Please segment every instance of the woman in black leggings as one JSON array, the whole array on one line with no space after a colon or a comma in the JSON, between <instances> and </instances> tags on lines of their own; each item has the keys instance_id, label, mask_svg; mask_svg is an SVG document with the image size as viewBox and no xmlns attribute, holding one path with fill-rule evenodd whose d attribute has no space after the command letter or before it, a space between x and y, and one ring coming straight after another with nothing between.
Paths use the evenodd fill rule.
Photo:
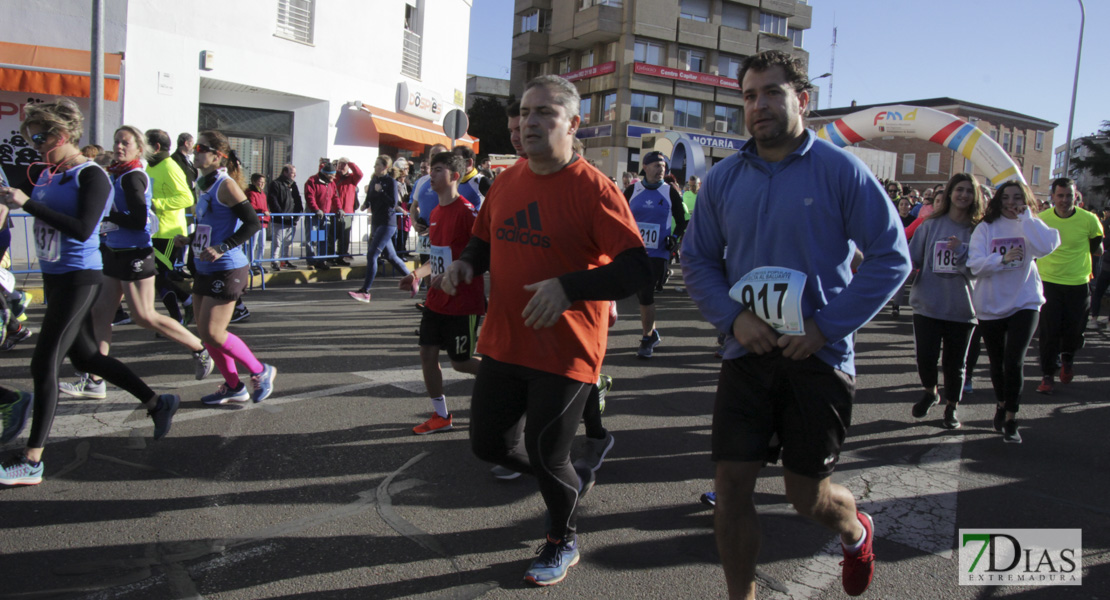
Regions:
<instances>
[{"instance_id":1,"label":"woman in black leggings","mask_svg":"<svg viewBox=\"0 0 1110 600\"><path fill-rule=\"evenodd\" d=\"M51 104L27 105L21 131L43 158L43 166L30 172L33 189L29 198L26 190L0 188L0 201L12 208L22 208L34 216L34 243L43 276L46 312L31 363L35 399L32 412L32 425L26 449L0 463L0 485L33 485L42 482L42 454L57 408L59 367L67 355L76 369L98 375L139 398L154 421L154 439L161 439L169 430L180 399L175 395L158 395L120 361L100 354L94 337L90 310L101 289L102 267L97 231L106 212L112 185L104 170L80 154L77 145L83 130L83 116L74 102L64 98ZM2 444L19 434L22 423L4 430ZM26 414L25 406L5 406L8 414ZM30 398L22 395L14 403L30 402Z\"/></svg>"}]
</instances>

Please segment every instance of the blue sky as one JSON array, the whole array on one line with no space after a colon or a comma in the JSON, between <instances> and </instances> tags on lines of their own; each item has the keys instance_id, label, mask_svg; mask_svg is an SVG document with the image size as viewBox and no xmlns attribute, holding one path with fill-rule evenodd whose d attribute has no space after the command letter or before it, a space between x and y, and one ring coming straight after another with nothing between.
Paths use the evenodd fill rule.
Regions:
<instances>
[{"instance_id":1,"label":"blue sky","mask_svg":"<svg viewBox=\"0 0 1110 600\"><path fill-rule=\"evenodd\" d=\"M890 103L943 96L1003 108L1058 123L1052 144L1061 145L1066 138L1079 28L1080 13L1078 0L810 0L813 10L813 27L806 31L803 46L810 54L810 75L815 77L829 71L833 23L838 30L832 96L834 105ZM1110 72L1104 63L1110 54L1110 1L1085 0L1086 22L1073 137L1095 132L1103 120L1110 120ZM511 59L513 0L473 0L468 68L471 74L508 78ZM828 108L828 78L821 80L821 108Z\"/></svg>"}]
</instances>

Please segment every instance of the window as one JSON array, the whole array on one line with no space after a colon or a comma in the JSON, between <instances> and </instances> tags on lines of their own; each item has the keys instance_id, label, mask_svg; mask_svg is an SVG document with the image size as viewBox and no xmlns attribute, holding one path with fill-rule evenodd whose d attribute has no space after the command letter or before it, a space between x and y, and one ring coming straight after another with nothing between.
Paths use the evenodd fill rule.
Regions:
<instances>
[{"instance_id":1,"label":"window","mask_svg":"<svg viewBox=\"0 0 1110 600\"><path fill-rule=\"evenodd\" d=\"M1035 151L1042 151L1044 143L1044 131L1037 131L1035 137Z\"/></svg>"},{"instance_id":2,"label":"window","mask_svg":"<svg viewBox=\"0 0 1110 600\"><path fill-rule=\"evenodd\" d=\"M788 28L788 36L792 41L792 46L798 48L802 48L803 44L803 30L794 28Z\"/></svg>"},{"instance_id":3,"label":"window","mask_svg":"<svg viewBox=\"0 0 1110 600\"><path fill-rule=\"evenodd\" d=\"M1008 152L1012 151L1011 144L1011 133L1005 132L1003 135L1002 148Z\"/></svg>"},{"instance_id":4,"label":"window","mask_svg":"<svg viewBox=\"0 0 1110 600\"><path fill-rule=\"evenodd\" d=\"M648 122L648 113L654 111L661 111L661 104L659 96L639 93L633 93L631 96L631 107L630 120Z\"/></svg>"},{"instance_id":5,"label":"window","mask_svg":"<svg viewBox=\"0 0 1110 600\"><path fill-rule=\"evenodd\" d=\"M785 37L787 33L787 18L782 16L768 13L761 13L760 18L760 32L767 33Z\"/></svg>"},{"instance_id":6,"label":"window","mask_svg":"<svg viewBox=\"0 0 1110 600\"><path fill-rule=\"evenodd\" d=\"M557 67L556 74L564 74L570 71L570 58L565 56L557 60Z\"/></svg>"},{"instance_id":7,"label":"window","mask_svg":"<svg viewBox=\"0 0 1110 600\"><path fill-rule=\"evenodd\" d=\"M591 123L591 116L592 98L586 97L581 99L580 104L580 112L581 122L583 125Z\"/></svg>"},{"instance_id":8,"label":"window","mask_svg":"<svg viewBox=\"0 0 1110 600\"><path fill-rule=\"evenodd\" d=\"M740 59L722 54L720 53L718 63L718 72L721 77L725 77L733 79L738 79L739 75L739 71L742 64Z\"/></svg>"},{"instance_id":9,"label":"window","mask_svg":"<svg viewBox=\"0 0 1110 600\"><path fill-rule=\"evenodd\" d=\"M674 101L674 127L702 128L702 104L697 101L676 98Z\"/></svg>"},{"instance_id":10,"label":"window","mask_svg":"<svg viewBox=\"0 0 1110 600\"><path fill-rule=\"evenodd\" d=\"M926 174L935 174L939 173L940 163L940 153L928 153L927 157Z\"/></svg>"},{"instance_id":11,"label":"window","mask_svg":"<svg viewBox=\"0 0 1110 600\"><path fill-rule=\"evenodd\" d=\"M700 50L684 49L679 49L679 57L680 67L688 71L697 72L704 72L706 57L706 53Z\"/></svg>"},{"instance_id":12,"label":"window","mask_svg":"<svg viewBox=\"0 0 1110 600\"><path fill-rule=\"evenodd\" d=\"M680 0L680 17L701 22L708 22L710 15L710 4L709 0Z\"/></svg>"},{"instance_id":13,"label":"window","mask_svg":"<svg viewBox=\"0 0 1110 600\"><path fill-rule=\"evenodd\" d=\"M636 41L634 45L634 61L657 65L662 65L664 57L663 48L661 45L653 43Z\"/></svg>"},{"instance_id":14,"label":"window","mask_svg":"<svg viewBox=\"0 0 1110 600\"><path fill-rule=\"evenodd\" d=\"M736 29L748 31L751 27L751 11L750 7L725 2L722 8L722 25Z\"/></svg>"},{"instance_id":15,"label":"window","mask_svg":"<svg viewBox=\"0 0 1110 600\"><path fill-rule=\"evenodd\" d=\"M989 134L992 140L996 142L998 141L998 133L999 133L997 129L991 129Z\"/></svg>"},{"instance_id":16,"label":"window","mask_svg":"<svg viewBox=\"0 0 1110 600\"><path fill-rule=\"evenodd\" d=\"M1031 185L1039 185L1041 181L1041 167L1035 165L1032 170L1031 181Z\"/></svg>"},{"instance_id":17,"label":"window","mask_svg":"<svg viewBox=\"0 0 1110 600\"><path fill-rule=\"evenodd\" d=\"M580 0L579 10L584 10L594 6L601 6L622 7L622 0Z\"/></svg>"},{"instance_id":18,"label":"window","mask_svg":"<svg viewBox=\"0 0 1110 600\"><path fill-rule=\"evenodd\" d=\"M915 171L915 154L903 154L903 161L902 174L913 174Z\"/></svg>"},{"instance_id":19,"label":"window","mask_svg":"<svg viewBox=\"0 0 1110 600\"><path fill-rule=\"evenodd\" d=\"M422 50L422 43L419 31L421 29L417 11L414 5L406 3L405 8L401 73L414 79L419 79L421 74Z\"/></svg>"},{"instance_id":20,"label":"window","mask_svg":"<svg viewBox=\"0 0 1110 600\"><path fill-rule=\"evenodd\" d=\"M314 36L314 18L315 0L278 0L277 21L275 36L306 44L312 44Z\"/></svg>"},{"instance_id":21,"label":"window","mask_svg":"<svg viewBox=\"0 0 1110 600\"><path fill-rule=\"evenodd\" d=\"M615 121L617 117L616 99L617 97L616 93L608 93L603 98L601 120L606 121Z\"/></svg>"},{"instance_id":22,"label":"window","mask_svg":"<svg viewBox=\"0 0 1110 600\"><path fill-rule=\"evenodd\" d=\"M1015 154L1019 155L1024 154L1025 150L1025 134L1017 134L1015 141Z\"/></svg>"},{"instance_id":23,"label":"window","mask_svg":"<svg viewBox=\"0 0 1110 600\"><path fill-rule=\"evenodd\" d=\"M594 66L594 54L593 50L587 50L581 54L579 68L586 68Z\"/></svg>"},{"instance_id":24,"label":"window","mask_svg":"<svg viewBox=\"0 0 1110 600\"><path fill-rule=\"evenodd\" d=\"M550 33L551 10L534 10L521 16L521 32L529 32Z\"/></svg>"},{"instance_id":25,"label":"window","mask_svg":"<svg viewBox=\"0 0 1110 600\"><path fill-rule=\"evenodd\" d=\"M715 110L715 119L719 122L723 121L727 123L727 132L735 134L742 134L741 125L742 125L740 108L736 107L720 105L716 105Z\"/></svg>"}]
</instances>

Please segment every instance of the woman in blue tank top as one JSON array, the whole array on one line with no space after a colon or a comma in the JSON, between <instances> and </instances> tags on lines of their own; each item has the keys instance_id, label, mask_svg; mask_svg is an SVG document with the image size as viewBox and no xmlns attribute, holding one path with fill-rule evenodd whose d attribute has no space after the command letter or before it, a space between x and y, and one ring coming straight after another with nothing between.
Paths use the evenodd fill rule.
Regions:
<instances>
[{"instance_id":1,"label":"woman in blue tank top","mask_svg":"<svg viewBox=\"0 0 1110 600\"><path fill-rule=\"evenodd\" d=\"M276 369L259 361L240 338L227 330L237 301L244 292L249 281L249 261L241 247L261 226L258 216L246 197L239 182L242 178L241 163L224 135L216 131L200 132L194 147L194 164L200 173L197 181L198 201L195 213L196 229L190 237L178 236L174 242L180 245L190 244L195 262L196 275L193 287L194 312L199 335L225 381L215 393L202 398L202 402L209 405L218 405L230 402L262 401L272 393ZM236 362L243 364L251 375L251 389L240 379Z\"/></svg>"},{"instance_id":2,"label":"woman in blue tank top","mask_svg":"<svg viewBox=\"0 0 1110 600\"><path fill-rule=\"evenodd\" d=\"M12 208L22 208L35 217L34 234L36 252L43 274L46 310L30 366L34 384L34 398L24 394L0 407L3 423L0 445L18 436L30 414L32 423L26 449L0 462L0 485L33 485L42 482L44 445L56 411L58 395L58 370L66 356L77 369L97 374L140 399L154 422L154 438L159 439L169 432L180 398L171 394L158 395L120 361L98 353L89 312L102 286L101 260L97 232L114 193L106 172L80 154L77 144L83 131L83 115L72 100L62 99L52 103L27 105L21 131L43 158L40 169L33 165L29 175L34 191L0 188L0 201Z\"/></svg>"},{"instance_id":3,"label":"woman in blue tank top","mask_svg":"<svg viewBox=\"0 0 1110 600\"><path fill-rule=\"evenodd\" d=\"M199 380L212 373L213 363L200 340L177 321L156 311L154 305L156 270L151 235L151 223L157 223L151 212L152 184L140 161L145 145L145 138L136 127L124 126L115 131L113 148L115 161L108 169L113 181L113 200L100 228L103 243L100 249L103 263L104 285L92 311L94 332L101 353L108 356L112 335L112 321L121 301L125 296L135 323L183 346L191 352L195 366L195 376ZM73 397L102 398L107 397L104 382L85 372L76 383L61 383L60 392Z\"/></svg>"}]
</instances>

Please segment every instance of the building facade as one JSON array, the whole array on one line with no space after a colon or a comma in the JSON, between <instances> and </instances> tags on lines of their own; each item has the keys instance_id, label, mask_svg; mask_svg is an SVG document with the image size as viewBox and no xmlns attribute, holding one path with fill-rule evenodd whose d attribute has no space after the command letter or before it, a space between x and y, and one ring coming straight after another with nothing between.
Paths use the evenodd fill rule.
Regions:
<instances>
[{"instance_id":1,"label":"building facade","mask_svg":"<svg viewBox=\"0 0 1110 600\"><path fill-rule=\"evenodd\" d=\"M1110 147L1110 138L1104 135L1099 134L1072 139L1071 150L1072 154L1067 176L1074 180L1077 188L1084 196L1084 205L1089 208L1107 208L1110 204L1110 200L1103 194L1095 193L1091 187L1102 183L1102 178L1096 177L1084 170L1080 170L1075 163L1076 158L1088 158L1091 153L1083 141L1090 141L1105 147ZM1055 147L1055 157L1052 178L1064 177L1065 147L1066 143Z\"/></svg>"},{"instance_id":2,"label":"building facade","mask_svg":"<svg viewBox=\"0 0 1110 600\"><path fill-rule=\"evenodd\" d=\"M448 141L441 128L446 111L464 105L471 0L261 0L166 2L159 0L105 0L104 53L115 63L116 93L105 104L102 139L82 141L109 146L112 131L121 124L166 130L170 135L216 128L227 134L248 170L276 177L284 163L294 163L301 182L316 172L319 158L347 156L368 172L376 155L409 156L422 153L429 143ZM57 0L48 3L0 2L0 20L8 25L0 55L0 111L3 117L1 143L18 143L18 111L28 102L48 101L57 95L74 95L86 109L89 98L51 79L82 79L71 65L41 59L58 49L84 56L85 95L87 91L92 3L87 0ZM0 151L5 168L18 169L18 151Z\"/></svg>"},{"instance_id":3,"label":"building facade","mask_svg":"<svg viewBox=\"0 0 1110 600\"><path fill-rule=\"evenodd\" d=\"M1038 198L1048 198L1052 159L1052 136L1056 123L999 108L975 104L951 98L935 98L910 101L894 101L881 105L853 106L820 110L812 110L807 120L809 127L816 129L848 114L876 106L895 105L899 104L926 107L952 114L974 125L1000 144L1020 168L1025 179ZM946 182L955 173L968 172L978 176L979 181L989 183L984 174L958 152L930 141L911 138L889 136L861 141L856 146L896 153L897 157L893 179L916 188L930 187Z\"/></svg>"},{"instance_id":4,"label":"building facade","mask_svg":"<svg viewBox=\"0 0 1110 600\"><path fill-rule=\"evenodd\" d=\"M608 175L619 179L620 172L639 170L641 135L670 131L687 133L703 145L709 166L735 152L747 137L737 75L743 58L771 48L788 52L808 63L808 53L802 48L803 32L811 26L812 7L801 0L516 0L510 91L519 98L527 81L540 74L557 74L575 82L582 97L580 137L586 155Z\"/></svg>"}]
</instances>

